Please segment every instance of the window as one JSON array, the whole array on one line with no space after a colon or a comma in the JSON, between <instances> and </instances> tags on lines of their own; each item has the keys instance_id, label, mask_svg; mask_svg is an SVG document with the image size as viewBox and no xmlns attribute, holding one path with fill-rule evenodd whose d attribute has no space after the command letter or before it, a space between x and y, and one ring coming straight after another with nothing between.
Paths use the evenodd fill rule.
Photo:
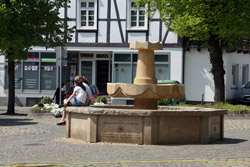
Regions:
<instances>
[{"instance_id":1,"label":"window","mask_svg":"<svg viewBox=\"0 0 250 167\"><path fill-rule=\"evenodd\" d=\"M118 83L118 82L123 83L132 83L131 72L131 54L129 53L116 53L118 54L114 54L113 61L114 65L113 68L113 82Z\"/></svg>"},{"instance_id":2,"label":"window","mask_svg":"<svg viewBox=\"0 0 250 167\"><path fill-rule=\"evenodd\" d=\"M168 56L169 58L168 54L164 55L158 54L160 55L156 54L155 57L155 75L157 80L169 80L170 76L169 75L169 67ZM134 79L136 75L137 63L137 59L138 55L137 54L133 54L133 79Z\"/></svg>"},{"instance_id":3,"label":"window","mask_svg":"<svg viewBox=\"0 0 250 167\"><path fill-rule=\"evenodd\" d=\"M128 10L128 25L129 27L127 28L136 29L146 29L147 27L147 18L145 14L145 5L136 5L134 1L132 0L129 1Z\"/></svg>"},{"instance_id":4,"label":"window","mask_svg":"<svg viewBox=\"0 0 250 167\"><path fill-rule=\"evenodd\" d=\"M15 89L21 89L21 84L22 72L22 68L21 70L22 66L22 63L17 61L15 61ZM8 67L7 62L6 60L5 71L5 89L8 89L9 84L8 81Z\"/></svg>"},{"instance_id":5,"label":"window","mask_svg":"<svg viewBox=\"0 0 250 167\"><path fill-rule=\"evenodd\" d=\"M81 61L81 74L82 76L86 76L87 77L90 84L92 84L92 70L93 66L92 65L92 61Z\"/></svg>"},{"instance_id":6,"label":"window","mask_svg":"<svg viewBox=\"0 0 250 167\"><path fill-rule=\"evenodd\" d=\"M56 54L52 52L41 52L41 86L41 90L56 90L56 86L57 86L55 81L57 68L56 65Z\"/></svg>"},{"instance_id":7,"label":"window","mask_svg":"<svg viewBox=\"0 0 250 167\"><path fill-rule=\"evenodd\" d=\"M97 5L96 4L96 0L80 0L78 4L78 18L77 16L78 22L77 20L78 25L78 29L96 29L96 9Z\"/></svg>"},{"instance_id":8,"label":"window","mask_svg":"<svg viewBox=\"0 0 250 167\"><path fill-rule=\"evenodd\" d=\"M57 70L56 63L56 53L54 52L27 52L28 56L27 60L23 60L19 62L15 62L15 89L22 91L27 91L31 92L32 91L36 92L42 90L48 91L49 90L55 90L56 88L56 74ZM7 63L5 67L6 68L5 73L6 78L5 79L5 89L8 89L8 78Z\"/></svg>"},{"instance_id":9,"label":"window","mask_svg":"<svg viewBox=\"0 0 250 167\"><path fill-rule=\"evenodd\" d=\"M135 76L136 78L137 64L138 54L136 53L114 53L113 56L113 78L112 82L117 83L133 83ZM159 80L166 80L170 79L169 57L169 53L164 53L166 54L156 54L155 57L155 75L158 81Z\"/></svg>"},{"instance_id":10,"label":"window","mask_svg":"<svg viewBox=\"0 0 250 167\"><path fill-rule=\"evenodd\" d=\"M238 79L239 65L238 64L234 64L233 66L232 64L232 87L236 87L234 88L238 87Z\"/></svg>"},{"instance_id":11,"label":"window","mask_svg":"<svg viewBox=\"0 0 250 167\"><path fill-rule=\"evenodd\" d=\"M243 65L242 68L242 85L244 85L248 82L249 70L249 65Z\"/></svg>"},{"instance_id":12,"label":"window","mask_svg":"<svg viewBox=\"0 0 250 167\"><path fill-rule=\"evenodd\" d=\"M24 62L24 73L23 78L24 78L23 82L24 86L24 89L34 90L38 90L38 86L40 81L39 80L39 62L35 61L30 61L32 62Z\"/></svg>"}]
</instances>

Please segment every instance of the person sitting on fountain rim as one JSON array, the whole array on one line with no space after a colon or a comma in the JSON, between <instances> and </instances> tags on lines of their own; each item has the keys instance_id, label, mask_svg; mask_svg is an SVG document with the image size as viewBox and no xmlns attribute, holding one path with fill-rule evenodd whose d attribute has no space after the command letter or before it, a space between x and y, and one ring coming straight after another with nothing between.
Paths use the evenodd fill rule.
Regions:
<instances>
[{"instance_id":1,"label":"person sitting on fountain rim","mask_svg":"<svg viewBox=\"0 0 250 167\"><path fill-rule=\"evenodd\" d=\"M91 103L92 91L91 93L90 85L88 80L85 76L79 75L78 74L75 78L75 80L79 80L82 81L82 82L85 87L88 94L90 98L89 97L89 101L88 105L92 104Z\"/></svg>"},{"instance_id":2,"label":"person sitting on fountain rim","mask_svg":"<svg viewBox=\"0 0 250 167\"><path fill-rule=\"evenodd\" d=\"M64 107L69 106L81 106L88 105L89 101L89 96L87 92L85 87L79 79L77 79L74 81L74 85L75 87L73 93L69 98L64 100ZM59 121L57 124L58 125L64 125L66 124L65 117L66 119L66 114L65 107L63 113L60 123Z\"/></svg>"}]
</instances>

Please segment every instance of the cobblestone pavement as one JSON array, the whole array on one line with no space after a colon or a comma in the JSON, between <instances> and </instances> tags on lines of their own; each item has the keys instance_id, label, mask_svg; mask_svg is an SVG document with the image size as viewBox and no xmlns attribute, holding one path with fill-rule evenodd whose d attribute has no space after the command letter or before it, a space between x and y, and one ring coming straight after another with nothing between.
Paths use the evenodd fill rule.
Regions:
<instances>
[{"instance_id":1,"label":"cobblestone pavement","mask_svg":"<svg viewBox=\"0 0 250 167\"><path fill-rule=\"evenodd\" d=\"M17 106L16 111L19 115L10 116L4 115L0 115L0 166L6 167L45 166L54 166L97 167L176 167L174 166L183 167L191 166L194 167L211 167L215 166L222 167L250 166L250 118L237 118L229 117L225 119L225 140L223 141L207 145L157 145L153 146L122 144L111 144L103 143L89 144L81 141L69 139L65 139L65 126L59 126L55 125L59 119L49 115L45 116L33 116L28 115L28 108L18 108ZM0 106L0 114L6 112L6 108Z\"/></svg>"}]
</instances>

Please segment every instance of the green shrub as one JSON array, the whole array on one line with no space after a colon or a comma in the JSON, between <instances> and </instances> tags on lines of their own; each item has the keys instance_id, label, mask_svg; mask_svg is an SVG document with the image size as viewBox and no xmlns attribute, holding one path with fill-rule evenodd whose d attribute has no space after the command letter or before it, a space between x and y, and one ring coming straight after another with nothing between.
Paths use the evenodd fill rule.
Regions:
<instances>
[{"instance_id":1,"label":"green shrub","mask_svg":"<svg viewBox=\"0 0 250 167\"><path fill-rule=\"evenodd\" d=\"M40 108L44 107L44 105L41 101L39 104L38 102L38 107L42 107Z\"/></svg>"},{"instance_id":2,"label":"green shrub","mask_svg":"<svg viewBox=\"0 0 250 167\"><path fill-rule=\"evenodd\" d=\"M195 107L200 107L211 108L226 109L228 111L237 112L241 112L250 111L250 107L245 105L234 105L227 103L215 103L217 104L212 104L196 105L181 105L179 106Z\"/></svg>"},{"instance_id":3,"label":"green shrub","mask_svg":"<svg viewBox=\"0 0 250 167\"><path fill-rule=\"evenodd\" d=\"M107 104L107 98L104 96L98 96L98 97L95 102L100 103L102 103Z\"/></svg>"},{"instance_id":4,"label":"green shrub","mask_svg":"<svg viewBox=\"0 0 250 167\"><path fill-rule=\"evenodd\" d=\"M42 107L36 106L38 107L34 107L29 110L33 111L41 111L42 109Z\"/></svg>"},{"instance_id":5,"label":"green shrub","mask_svg":"<svg viewBox=\"0 0 250 167\"><path fill-rule=\"evenodd\" d=\"M159 99L158 101L158 105L173 105L173 103L172 99Z\"/></svg>"},{"instance_id":6,"label":"green shrub","mask_svg":"<svg viewBox=\"0 0 250 167\"><path fill-rule=\"evenodd\" d=\"M46 104L51 104L53 101L53 99L47 96L45 97L41 100L41 103Z\"/></svg>"}]
</instances>

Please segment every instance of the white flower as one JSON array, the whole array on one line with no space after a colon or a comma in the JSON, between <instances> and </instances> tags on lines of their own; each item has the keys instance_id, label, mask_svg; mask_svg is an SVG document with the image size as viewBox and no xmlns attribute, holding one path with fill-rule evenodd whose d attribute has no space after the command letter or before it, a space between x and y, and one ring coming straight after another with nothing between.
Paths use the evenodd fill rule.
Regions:
<instances>
[{"instance_id":1,"label":"white flower","mask_svg":"<svg viewBox=\"0 0 250 167\"><path fill-rule=\"evenodd\" d=\"M48 109L50 105L48 104L44 104L44 108L47 109Z\"/></svg>"},{"instance_id":2,"label":"white flower","mask_svg":"<svg viewBox=\"0 0 250 167\"><path fill-rule=\"evenodd\" d=\"M32 106L32 108L38 107L38 104L35 104L37 105Z\"/></svg>"},{"instance_id":3,"label":"white flower","mask_svg":"<svg viewBox=\"0 0 250 167\"><path fill-rule=\"evenodd\" d=\"M51 111L51 112L54 116L58 116L62 115L63 111L63 108L53 108Z\"/></svg>"},{"instance_id":4,"label":"white flower","mask_svg":"<svg viewBox=\"0 0 250 167\"><path fill-rule=\"evenodd\" d=\"M54 108L58 108L60 106L57 104L52 103L50 104L44 104L44 108L47 109L52 108L53 109Z\"/></svg>"},{"instance_id":5,"label":"white flower","mask_svg":"<svg viewBox=\"0 0 250 167\"><path fill-rule=\"evenodd\" d=\"M97 106L102 105L106 105L104 103L100 102L101 103L96 102L93 104Z\"/></svg>"}]
</instances>

